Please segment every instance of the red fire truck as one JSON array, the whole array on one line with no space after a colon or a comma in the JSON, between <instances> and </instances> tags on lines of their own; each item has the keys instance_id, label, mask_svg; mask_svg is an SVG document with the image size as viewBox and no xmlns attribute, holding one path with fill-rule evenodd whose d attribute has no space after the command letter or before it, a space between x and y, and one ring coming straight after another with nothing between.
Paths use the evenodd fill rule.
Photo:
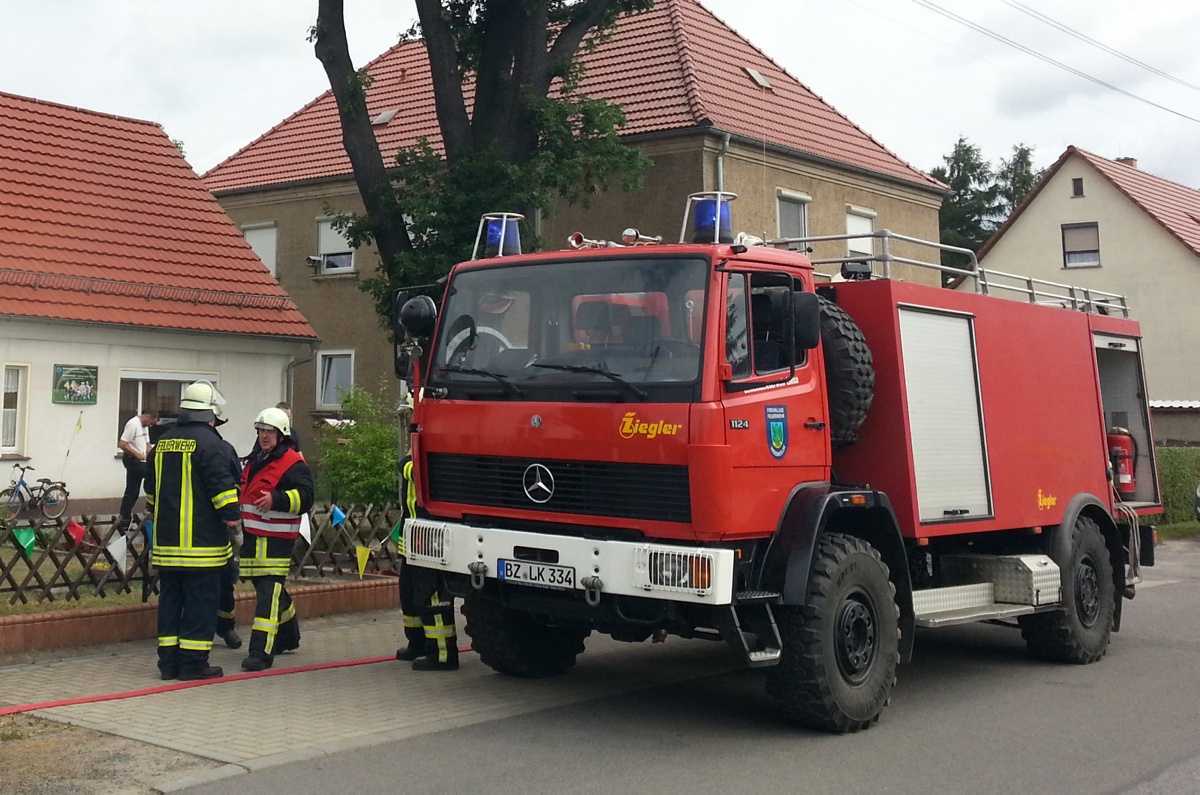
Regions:
<instances>
[{"instance_id":1,"label":"red fire truck","mask_svg":"<svg viewBox=\"0 0 1200 795\"><path fill-rule=\"evenodd\" d=\"M461 596L471 642L483 662L503 674L538 678L570 669L592 631L629 643L675 636L725 641L748 666L768 667L766 691L786 714L803 725L844 733L871 726L889 699L899 663L911 657L915 630L995 620L1018 628L1033 655L1085 664L1103 657L1143 565L1152 564L1152 527L1138 519L1161 512L1138 329L1120 296L979 270L968 274L974 290L951 290L891 277L901 267L947 269L892 253L921 242L879 231L871 259L841 260L841 275L823 279L801 249L833 238L767 241L729 234L730 193L689 196L684 226L695 220L694 238L671 245L626 229L624 245L572 236L569 250L520 255L514 215L485 216L479 237L491 251L454 268L438 294L397 297L398 372L415 372L412 447L422 516L405 522L408 562L437 574L443 592ZM1114 479L1114 456L1128 477Z\"/></svg>"}]
</instances>

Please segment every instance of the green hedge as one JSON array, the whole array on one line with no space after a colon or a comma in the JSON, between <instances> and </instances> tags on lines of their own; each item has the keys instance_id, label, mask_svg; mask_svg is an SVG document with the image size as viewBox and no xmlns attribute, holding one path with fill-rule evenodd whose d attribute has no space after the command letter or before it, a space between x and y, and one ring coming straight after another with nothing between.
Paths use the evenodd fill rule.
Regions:
<instances>
[{"instance_id":1,"label":"green hedge","mask_svg":"<svg viewBox=\"0 0 1200 795\"><path fill-rule=\"evenodd\" d=\"M1161 447L1156 449L1165 513L1161 521L1166 524L1195 521L1195 494L1197 486L1200 482L1200 447Z\"/></svg>"}]
</instances>

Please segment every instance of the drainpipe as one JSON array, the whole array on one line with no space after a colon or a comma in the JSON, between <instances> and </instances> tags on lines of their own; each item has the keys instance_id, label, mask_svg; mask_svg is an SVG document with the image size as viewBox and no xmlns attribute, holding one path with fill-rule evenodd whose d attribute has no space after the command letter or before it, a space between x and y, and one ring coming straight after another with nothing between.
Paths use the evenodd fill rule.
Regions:
<instances>
[{"instance_id":1,"label":"drainpipe","mask_svg":"<svg viewBox=\"0 0 1200 795\"><path fill-rule=\"evenodd\" d=\"M318 339L307 343L310 349L309 355L301 358L294 359L286 365L283 375L283 385L284 399L290 404L294 404L293 373L294 369L300 365L313 361L316 357L322 340Z\"/></svg>"},{"instance_id":2,"label":"drainpipe","mask_svg":"<svg viewBox=\"0 0 1200 795\"><path fill-rule=\"evenodd\" d=\"M728 132L723 134L722 145L717 155L716 163L717 191L724 191L723 159L729 148L731 135Z\"/></svg>"}]
</instances>

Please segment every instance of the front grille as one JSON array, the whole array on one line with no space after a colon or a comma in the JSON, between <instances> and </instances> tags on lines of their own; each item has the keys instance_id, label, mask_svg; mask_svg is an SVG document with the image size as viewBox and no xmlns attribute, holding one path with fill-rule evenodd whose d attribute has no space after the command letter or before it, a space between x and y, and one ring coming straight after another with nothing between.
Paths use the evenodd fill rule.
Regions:
<instances>
[{"instance_id":1,"label":"front grille","mask_svg":"<svg viewBox=\"0 0 1200 795\"><path fill-rule=\"evenodd\" d=\"M691 521L688 469L682 466L536 459L444 454L429 454L426 459L430 493L432 500L463 504L560 513L687 523ZM529 498L525 490L526 471L535 464L545 467L554 478L553 496L541 504ZM542 497L543 490L534 494Z\"/></svg>"}]
</instances>

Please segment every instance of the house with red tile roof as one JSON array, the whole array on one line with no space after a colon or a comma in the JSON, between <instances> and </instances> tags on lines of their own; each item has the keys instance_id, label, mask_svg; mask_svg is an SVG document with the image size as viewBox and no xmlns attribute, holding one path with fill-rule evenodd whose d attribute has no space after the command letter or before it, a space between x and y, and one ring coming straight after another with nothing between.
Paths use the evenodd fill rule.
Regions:
<instances>
[{"instance_id":1,"label":"house with red tile roof","mask_svg":"<svg viewBox=\"0 0 1200 795\"><path fill-rule=\"evenodd\" d=\"M1142 326L1146 375L1157 441L1177 440L1200 442L1200 370L1197 366L1197 342L1200 338L1200 318L1195 309L1195 297L1200 294L1200 191L1142 171L1134 158L1111 159L1071 146L1046 171L1034 189L978 253L981 267L1125 295L1130 313Z\"/></svg>"},{"instance_id":2,"label":"house with red tile roof","mask_svg":"<svg viewBox=\"0 0 1200 795\"><path fill-rule=\"evenodd\" d=\"M318 345L317 335L159 125L0 92L0 356L0 470L11 462L34 466L37 477L65 478L72 500L120 496L126 479L116 448L125 421L148 408L161 412L167 424L175 415L183 386L200 378L212 380L227 399L227 438L246 453L254 441L253 421L258 411L288 396L289 380L297 361Z\"/></svg>"},{"instance_id":3,"label":"house with red tile roof","mask_svg":"<svg viewBox=\"0 0 1200 795\"><path fill-rule=\"evenodd\" d=\"M674 240L689 193L720 189L736 193L734 229L763 237L857 234L886 228L917 238L937 241L944 185L899 158L694 0L658 0L651 11L622 17L613 36L582 56L586 71L579 92L621 104L628 120L622 138L652 159L643 188L631 193L610 192L593 200L588 209L563 205L533 223L546 246L559 249L572 231L589 238L617 240L627 226ZM303 309L324 342L315 362L298 370L296 409L307 408L315 415L337 410L337 385L351 382L370 387L391 379L391 346L357 280L373 275L378 259L370 248L352 252L330 225L329 212L361 212L332 94L328 90L204 175L205 183L266 260L273 257L281 284ZM365 66L372 79L366 101L385 160L422 137L440 147L429 67L423 41L401 42ZM844 256L863 241L816 243L816 256ZM932 271L913 277L922 280L936 278Z\"/></svg>"}]
</instances>

